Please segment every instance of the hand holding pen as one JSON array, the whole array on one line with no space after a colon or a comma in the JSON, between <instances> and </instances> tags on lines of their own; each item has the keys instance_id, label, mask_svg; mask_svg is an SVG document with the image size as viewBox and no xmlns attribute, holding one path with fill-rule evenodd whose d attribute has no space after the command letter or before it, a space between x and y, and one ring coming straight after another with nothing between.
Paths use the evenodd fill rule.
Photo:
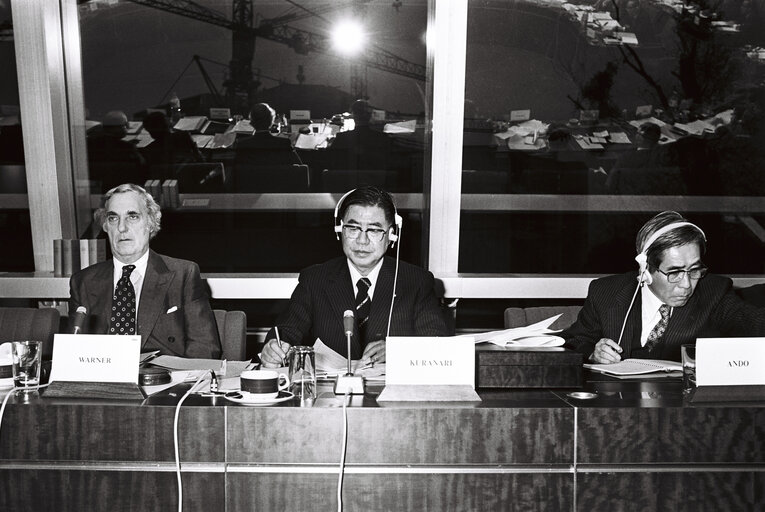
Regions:
<instances>
[{"instance_id":1,"label":"hand holding pen","mask_svg":"<svg viewBox=\"0 0 765 512\"><path fill-rule=\"evenodd\" d=\"M261 364L265 368L274 368L286 366L287 355L291 345L281 340L279 336L278 328L275 328L276 339L271 339L267 341L260 355Z\"/></svg>"}]
</instances>

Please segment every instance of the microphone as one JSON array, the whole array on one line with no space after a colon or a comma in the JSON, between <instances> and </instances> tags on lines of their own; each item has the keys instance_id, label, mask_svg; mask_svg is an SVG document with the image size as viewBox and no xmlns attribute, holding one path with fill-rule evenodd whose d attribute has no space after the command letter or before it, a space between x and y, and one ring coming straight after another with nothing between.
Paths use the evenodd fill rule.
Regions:
<instances>
[{"instance_id":1,"label":"microphone","mask_svg":"<svg viewBox=\"0 0 765 512\"><path fill-rule=\"evenodd\" d=\"M339 374L335 382L334 391L335 394L364 394L364 382L363 377L354 375L352 369L351 340L353 333L355 321L353 310L346 310L343 314L343 325L347 343L347 372L344 376Z\"/></svg>"},{"instance_id":2,"label":"microphone","mask_svg":"<svg viewBox=\"0 0 765 512\"><path fill-rule=\"evenodd\" d=\"M352 336L353 331L354 327L354 313L350 310L346 310L343 315L343 322L345 335L348 337ZM349 350L349 360L350 358L350 348Z\"/></svg>"},{"instance_id":3,"label":"microphone","mask_svg":"<svg viewBox=\"0 0 765 512\"><path fill-rule=\"evenodd\" d=\"M82 330L87 314L87 308L83 306L78 306L74 314L73 325L73 334L81 334Z\"/></svg>"}]
</instances>

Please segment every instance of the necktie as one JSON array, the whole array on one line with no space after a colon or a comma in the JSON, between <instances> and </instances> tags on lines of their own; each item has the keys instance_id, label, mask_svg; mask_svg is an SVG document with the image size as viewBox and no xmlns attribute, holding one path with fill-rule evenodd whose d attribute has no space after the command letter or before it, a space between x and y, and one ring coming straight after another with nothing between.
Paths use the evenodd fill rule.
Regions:
<instances>
[{"instance_id":1,"label":"necktie","mask_svg":"<svg viewBox=\"0 0 765 512\"><path fill-rule=\"evenodd\" d=\"M661 317L648 336L645 347L649 351L654 349L661 339L665 331L668 324L670 308L667 304L662 304L659 310Z\"/></svg>"},{"instance_id":2,"label":"necktie","mask_svg":"<svg viewBox=\"0 0 765 512\"><path fill-rule=\"evenodd\" d=\"M363 277L358 280L357 285L358 291L356 297L356 317L359 329L360 339L362 346L366 345L365 333L366 329L366 323L370 314L371 304L371 300L368 294L368 291L371 285L371 281L367 277Z\"/></svg>"},{"instance_id":3,"label":"necktie","mask_svg":"<svg viewBox=\"0 0 765 512\"><path fill-rule=\"evenodd\" d=\"M136 334L136 300L134 287L130 279L130 275L135 268L135 265L124 265L122 271L122 275L118 281L113 297L109 334L117 334L132 335Z\"/></svg>"}]
</instances>

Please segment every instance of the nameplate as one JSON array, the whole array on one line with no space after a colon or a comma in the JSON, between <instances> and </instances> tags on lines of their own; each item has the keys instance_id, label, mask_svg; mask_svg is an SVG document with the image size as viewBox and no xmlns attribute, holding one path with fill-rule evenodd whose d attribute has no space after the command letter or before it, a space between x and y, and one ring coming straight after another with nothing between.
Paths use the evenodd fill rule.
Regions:
<instances>
[{"instance_id":1,"label":"nameplate","mask_svg":"<svg viewBox=\"0 0 765 512\"><path fill-rule=\"evenodd\" d=\"M510 122L522 121L526 121L530 119L530 109L523 110L515 110L511 111L510 116Z\"/></svg>"},{"instance_id":2,"label":"nameplate","mask_svg":"<svg viewBox=\"0 0 765 512\"><path fill-rule=\"evenodd\" d=\"M475 382L475 343L473 337L388 337L386 343L386 385L468 385L473 389Z\"/></svg>"},{"instance_id":3,"label":"nameplate","mask_svg":"<svg viewBox=\"0 0 765 512\"><path fill-rule=\"evenodd\" d=\"M310 110L290 110L290 121L310 121L311 117Z\"/></svg>"},{"instance_id":4,"label":"nameplate","mask_svg":"<svg viewBox=\"0 0 765 512\"><path fill-rule=\"evenodd\" d=\"M596 122L599 118L599 110L580 110L580 121L585 122Z\"/></svg>"},{"instance_id":5,"label":"nameplate","mask_svg":"<svg viewBox=\"0 0 765 512\"><path fill-rule=\"evenodd\" d=\"M698 386L765 385L765 338L759 337L750 338L698 338L696 345L696 374Z\"/></svg>"},{"instance_id":6,"label":"nameplate","mask_svg":"<svg viewBox=\"0 0 765 512\"><path fill-rule=\"evenodd\" d=\"M639 118L647 117L651 115L653 109L652 105L643 105L641 106L637 106L635 112L635 116Z\"/></svg>"},{"instance_id":7,"label":"nameplate","mask_svg":"<svg viewBox=\"0 0 765 512\"><path fill-rule=\"evenodd\" d=\"M217 108L213 107L209 109L209 117L212 119L219 119L228 120L231 116L229 108Z\"/></svg>"},{"instance_id":8,"label":"nameplate","mask_svg":"<svg viewBox=\"0 0 765 512\"><path fill-rule=\"evenodd\" d=\"M138 383L138 367L140 355L141 337L137 335L55 334L50 382L83 382Z\"/></svg>"}]
</instances>

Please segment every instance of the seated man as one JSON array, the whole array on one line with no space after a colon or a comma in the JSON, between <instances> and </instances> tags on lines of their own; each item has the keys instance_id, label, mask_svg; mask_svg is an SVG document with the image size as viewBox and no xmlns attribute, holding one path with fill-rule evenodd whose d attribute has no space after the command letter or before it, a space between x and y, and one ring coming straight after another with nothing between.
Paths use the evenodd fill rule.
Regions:
<instances>
[{"instance_id":1,"label":"seated man","mask_svg":"<svg viewBox=\"0 0 765 512\"><path fill-rule=\"evenodd\" d=\"M100 334L140 334L142 338L142 352L158 350L163 354L199 358L219 358L222 352L214 316L210 306L208 294L196 263L160 255L149 249L149 241L160 229L161 210L155 200L141 186L124 184L107 191L104 206L95 212L95 220L108 234L113 259L93 265L75 273L71 278L69 309L72 313L80 306L87 308L87 318L82 332Z\"/></svg>"},{"instance_id":2,"label":"seated man","mask_svg":"<svg viewBox=\"0 0 765 512\"><path fill-rule=\"evenodd\" d=\"M128 119L122 111L110 111L105 116L101 126L90 130L87 135L87 149L90 179L99 182L101 186L101 191L105 191L123 182L144 183L148 176L144 158L133 143L122 139L127 135Z\"/></svg>"},{"instance_id":3,"label":"seated man","mask_svg":"<svg viewBox=\"0 0 765 512\"><path fill-rule=\"evenodd\" d=\"M390 310L394 298L390 334L394 336L447 336L448 331L434 292L434 279L431 273L405 262L399 262L397 283L395 282L396 259L384 257L387 248L398 240L400 223L391 195L375 187L361 187L350 192L341 199L335 210L336 230L345 255L301 271L298 285L292 295L287 310L277 321L280 342L273 328L266 336L267 341L261 355L262 364L267 367L279 366L291 345L313 345L317 338L344 357L348 353L343 324L344 311L354 311L356 325L352 339L351 354L353 359L361 358L363 362L385 362L385 338L387 334Z\"/></svg>"},{"instance_id":4,"label":"seated man","mask_svg":"<svg viewBox=\"0 0 765 512\"><path fill-rule=\"evenodd\" d=\"M255 131L252 136L242 138L237 140L233 147L235 151L235 166L247 165L260 166L301 164L302 162L293 148L289 139L273 135L270 130L275 122L276 113L267 103L257 103L250 111L250 122Z\"/></svg>"},{"instance_id":5,"label":"seated man","mask_svg":"<svg viewBox=\"0 0 765 512\"><path fill-rule=\"evenodd\" d=\"M149 133L154 140L143 151L148 165L169 165L183 163L194 163L203 162L203 158L196 144L189 133L172 129L166 116L161 112L151 112L143 119L143 126ZM168 179L176 176L167 176Z\"/></svg>"},{"instance_id":6,"label":"seated man","mask_svg":"<svg viewBox=\"0 0 765 512\"><path fill-rule=\"evenodd\" d=\"M706 237L702 230L675 212L661 212L642 226L636 239L638 271L598 279L591 283L586 300L576 322L560 334L566 341L566 346L582 353L594 363L612 363L628 358L647 358L679 361L681 344L694 344L699 337L742 336L765 336L765 308L758 308L741 300L734 292L730 278L709 274L701 259L706 249Z\"/></svg>"}]
</instances>

